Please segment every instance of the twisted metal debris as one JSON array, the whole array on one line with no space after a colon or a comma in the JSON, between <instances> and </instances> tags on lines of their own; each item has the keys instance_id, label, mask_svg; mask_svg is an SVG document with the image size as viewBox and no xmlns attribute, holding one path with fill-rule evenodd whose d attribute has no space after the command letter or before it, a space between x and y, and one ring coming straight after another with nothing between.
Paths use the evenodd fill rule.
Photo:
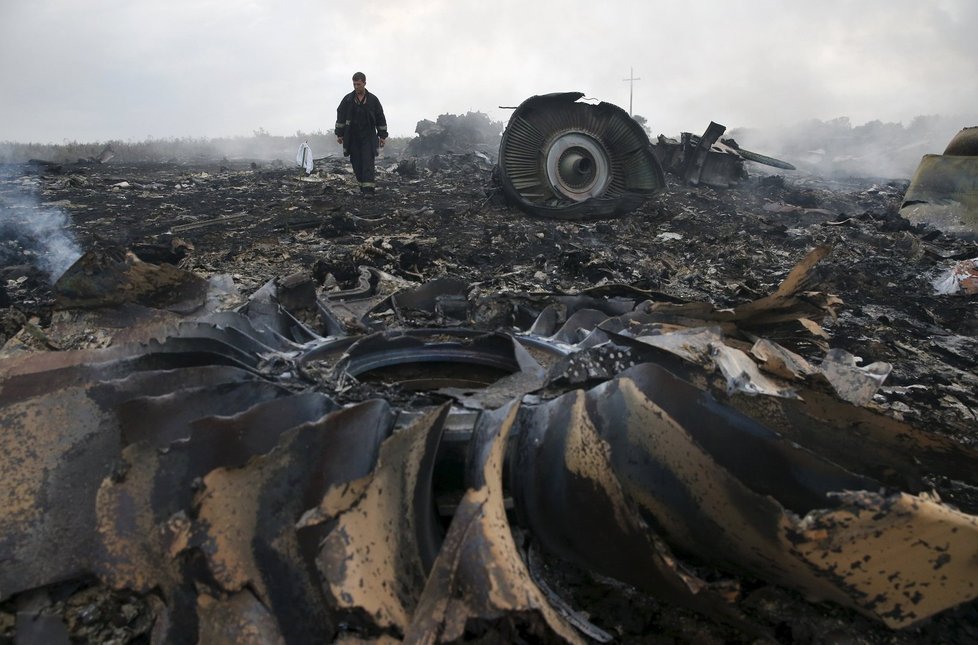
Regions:
<instances>
[{"instance_id":1,"label":"twisted metal debris","mask_svg":"<svg viewBox=\"0 0 978 645\"><path fill-rule=\"evenodd\" d=\"M463 284L446 280L385 295L382 273L366 271L362 289L295 304L318 312L315 329L281 305L277 285L269 282L240 313L219 313L153 332L148 340L98 350L40 353L9 359L0 366L0 471L4 484L0 515L0 599L65 580L85 577L155 598L154 641L261 642L327 641L344 636L450 643L492 629L499 637L586 642L612 638L569 607L540 575L534 554L545 553L763 637L766 631L736 610L733 580L704 578L701 567L752 576L854 609L893 628L904 628L978 596L978 511L945 505L925 482L935 472L974 487L975 452L843 400L873 379L855 367L815 368L770 342L754 345L761 366L737 347L757 327L788 319L815 322L838 302L827 295L800 291L823 248L803 260L774 294L731 310L656 300L634 289L606 288L574 296L541 294L468 302ZM380 322L390 312L424 312L447 323L439 328L401 329ZM347 394L369 380L402 385L402 395L351 402ZM480 331L450 316L474 320L508 311L508 330Z\"/></svg>"},{"instance_id":2,"label":"twisted metal debris","mask_svg":"<svg viewBox=\"0 0 978 645\"><path fill-rule=\"evenodd\" d=\"M515 109L500 142L498 169L503 191L509 201L530 214L566 219L572 219L623 214L636 208L645 198L665 186L665 177L642 127L621 108L609 103L590 104L578 102L584 95L576 91L530 97Z\"/></svg>"}]
</instances>

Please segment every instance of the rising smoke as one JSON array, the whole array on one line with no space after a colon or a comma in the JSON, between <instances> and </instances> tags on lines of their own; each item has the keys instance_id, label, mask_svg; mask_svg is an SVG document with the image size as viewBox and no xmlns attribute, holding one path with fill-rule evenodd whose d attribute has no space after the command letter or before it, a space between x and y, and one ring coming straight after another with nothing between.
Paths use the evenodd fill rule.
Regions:
<instances>
[{"instance_id":1,"label":"rising smoke","mask_svg":"<svg viewBox=\"0 0 978 645\"><path fill-rule=\"evenodd\" d=\"M941 154L949 141L961 128L978 124L978 113L968 115L946 116L937 115L919 116L906 125L875 120L855 127L846 116L826 121L814 119L779 129L734 129L727 132L743 147L788 161L803 171L825 177L857 177L899 179L910 179L924 154Z\"/></svg>"},{"instance_id":2,"label":"rising smoke","mask_svg":"<svg viewBox=\"0 0 978 645\"><path fill-rule=\"evenodd\" d=\"M0 267L27 265L45 273L52 284L81 256L81 250L71 230L69 217L64 211L56 207L39 204L33 195L5 195L0 198Z\"/></svg>"}]
</instances>

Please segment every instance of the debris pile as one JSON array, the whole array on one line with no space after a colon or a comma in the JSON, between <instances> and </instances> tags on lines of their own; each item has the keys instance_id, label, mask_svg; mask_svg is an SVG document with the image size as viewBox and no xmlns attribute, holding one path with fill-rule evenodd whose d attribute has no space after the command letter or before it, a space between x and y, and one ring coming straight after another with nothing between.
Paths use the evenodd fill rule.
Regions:
<instances>
[{"instance_id":1,"label":"debris pile","mask_svg":"<svg viewBox=\"0 0 978 645\"><path fill-rule=\"evenodd\" d=\"M750 178L725 191L670 177L629 215L592 222L531 218L487 199L491 167L465 151L441 157L441 170L410 177L380 166L378 198L362 201L342 160L319 160L315 169L105 164L64 182L65 174L8 167L0 185L5 205L26 194L65 210L86 253L57 284L31 277L35 259L19 241L5 250L19 261L5 268L4 353L0 366L0 465L7 499L0 507L0 628L4 637L53 639L327 641L336 639L632 641L655 633L681 640L826 640L842 629L865 640L963 642L976 638L978 354L978 302L971 294L935 294L932 282L956 263L978 256L976 243L905 221L897 213L906 183L835 183L808 176Z\"/></svg>"},{"instance_id":2,"label":"debris pile","mask_svg":"<svg viewBox=\"0 0 978 645\"><path fill-rule=\"evenodd\" d=\"M819 373L842 392L859 376L823 369L784 381L737 348L758 326L804 319L814 325L841 302L800 290L827 249L810 253L771 295L723 312L703 303L657 302L640 294L468 298L466 284L441 280L387 294L378 286L321 299L294 279L267 284L242 309L145 329L147 340L100 349L23 355L5 362L2 373L3 479L11 484L0 522L5 539L0 587L8 597L68 579L96 578L110 588L154 596L154 639L183 641L218 633L259 633L263 642L325 640L352 634L454 642L472 633L472 620L499 634L529 633L576 642L610 634L548 598L546 578L536 582L524 549L533 549L614 579L748 633L765 633L730 602L740 596L735 580L708 580L696 566L741 572L850 607L898 629L977 597L978 517L943 503L924 481L938 471L969 487L978 483L971 471L978 453L836 399L811 378ZM455 303L452 317L468 321L485 307L534 321L509 333L440 326L406 333L406 323L445 315L447 301ZM866 437L831 461L816 450L825 441L839 442L856 422ZM415 401L350 392L377 381L425 396ZM94 290L125 293L129 285L104 285L99 274L117 275L114 264L97 268L82 258ZM370 303L355 322L364 334L340 330L346 303ZM315 305L315 329L281 305ZM805 425L775 419L775 409Z\"/></svg>"},{"instance_id":3,"label":"debris pile","mask_svg":"<svg viewBox=\"0 0 978 645\"><path fill-rule=\"evenodd\" d=\"M411 140L405 150L406 156L425 157L445 153L459 153L475 151L496 154L503 125L490 119L487 115L481 112L469 112L463 115L442 114L433 122L425 118L418 122L416 128L417 137Z\"/></svg>"}]
</instances>

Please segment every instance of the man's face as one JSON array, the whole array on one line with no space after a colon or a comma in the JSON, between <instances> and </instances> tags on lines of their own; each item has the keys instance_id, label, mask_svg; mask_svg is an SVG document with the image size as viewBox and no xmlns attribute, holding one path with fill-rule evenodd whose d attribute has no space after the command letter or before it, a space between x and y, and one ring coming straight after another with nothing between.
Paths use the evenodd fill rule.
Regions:
<instances>
[{"instance_id":1,"label":"man's face","mask_svg":"<svg viewBox=\"0 0 978 645\"><path fill-rule=\"evenodd\" d=\"M353 84L355 91L359 94L363 93L365 86L365 81L361 80L353 80Z\"/></svg>"}]
</instances>

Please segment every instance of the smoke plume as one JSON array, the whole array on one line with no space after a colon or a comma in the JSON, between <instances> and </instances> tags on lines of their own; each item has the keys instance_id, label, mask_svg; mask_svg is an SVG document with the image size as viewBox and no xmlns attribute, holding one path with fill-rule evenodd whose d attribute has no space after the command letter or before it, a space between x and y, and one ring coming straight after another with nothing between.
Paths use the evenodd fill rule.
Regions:
<instances>
[{"instance_id":1,"label":"smoke plume","mask_svg":"<svg viewBox=\"0 0 978 645\"><path fill-rule=\"evenodd\" d=\"M41 204L31 195L10 196L5 194L0 199L0 265L7 267L15 265L29 265L46 274L52 284L81 256L81 250L71 230L69 216L59 208Z\"/></svg>"}]
</instances>

